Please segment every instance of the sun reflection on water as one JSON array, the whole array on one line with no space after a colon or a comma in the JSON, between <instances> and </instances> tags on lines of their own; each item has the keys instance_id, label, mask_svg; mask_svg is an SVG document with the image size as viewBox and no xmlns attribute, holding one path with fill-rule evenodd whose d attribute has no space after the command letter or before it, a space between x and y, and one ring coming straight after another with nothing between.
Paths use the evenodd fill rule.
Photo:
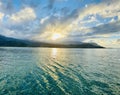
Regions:
<instances>
[{"instance_id":1,"label":"sun reflection on water","mask_svg":"<svg viewBox=\"0 0 120 95\"><path fill-rule=\"evenodd\" d=\"M58 51L57 48L52 48L51 55L54 59L55 57L56 59Z\"/></svg>"}]
</instances>

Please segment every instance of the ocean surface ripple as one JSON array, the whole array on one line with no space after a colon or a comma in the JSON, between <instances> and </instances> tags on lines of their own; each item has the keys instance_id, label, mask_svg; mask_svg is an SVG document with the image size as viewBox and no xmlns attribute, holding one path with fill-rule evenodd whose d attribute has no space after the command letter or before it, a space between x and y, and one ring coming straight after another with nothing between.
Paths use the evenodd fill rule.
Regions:
<instances>
[{"instance_id":1,"label":"ocean surface ripple","mask_svg":"<svg viewBox=\"0 0 120 95\"><path fill-rule=\"evenodd\" d=\"M0 95L120 95L120 50L118 49L70 49L48 48L6 48L2 47L1 49L0 47Z\"/></svg>"}]
</instances>

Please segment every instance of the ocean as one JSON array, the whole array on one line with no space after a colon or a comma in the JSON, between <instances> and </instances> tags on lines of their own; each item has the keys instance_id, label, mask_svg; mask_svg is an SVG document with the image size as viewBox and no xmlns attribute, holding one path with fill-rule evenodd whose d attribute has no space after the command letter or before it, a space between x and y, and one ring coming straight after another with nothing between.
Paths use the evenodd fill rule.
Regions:
<instances>
[{"instance_id":1,"label":"ocean","mask_svg":"<svg viewBox=\"0 0 120 95\"><path fill-rule=\"evenodd\" d=\"M120 95L120 49L92 49L70 48L28 48L8 47L1 47L0 50L0 95Z\"/></svg>"}]
</instances>

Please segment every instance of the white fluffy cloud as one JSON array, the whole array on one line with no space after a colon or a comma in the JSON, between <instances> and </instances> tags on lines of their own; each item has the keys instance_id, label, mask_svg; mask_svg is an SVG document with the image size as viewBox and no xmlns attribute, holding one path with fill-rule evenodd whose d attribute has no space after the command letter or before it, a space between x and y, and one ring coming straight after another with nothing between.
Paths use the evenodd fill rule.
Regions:
<instances>
[{"instance_id":1,"label":"white fluffy cloud","mask_svg":"<svg viewBox=\"0 0 120 95\"><path fill-rule=\"evenodd\" d=\"M29 21L30 19L30 21L35 19L36 17L36 15L33 9L29 7L27 7L14 14L12 14L12 16L10 18L11 21L14 22L21 23L19 22Z\"/></svg>"}]
</instances>

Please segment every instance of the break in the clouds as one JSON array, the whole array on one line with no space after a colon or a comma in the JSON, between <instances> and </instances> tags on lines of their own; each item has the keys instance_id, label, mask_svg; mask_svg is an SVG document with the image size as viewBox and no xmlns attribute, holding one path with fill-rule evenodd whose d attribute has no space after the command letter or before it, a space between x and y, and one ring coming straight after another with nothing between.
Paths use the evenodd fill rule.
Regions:
<instances>
[{"instance_id":1,"label":"break in the clouds","mask_svg":"<svg viewBox=\"0 0 120 95\"><path fill-rule=\"evenodd\" d=\"M0 34L3 35L18 38L27 39L31 39L45 41L51 41L51 36L56 33L63 35L61 36L63 37L59 40L65 41L63 40L74 40L86 42L95 42L101 45L109 47L120 47L120 40L119 42L120 36L120 9L119 4L120 6L120 0L0 0Z\"/></svg>"}]
</instances>

